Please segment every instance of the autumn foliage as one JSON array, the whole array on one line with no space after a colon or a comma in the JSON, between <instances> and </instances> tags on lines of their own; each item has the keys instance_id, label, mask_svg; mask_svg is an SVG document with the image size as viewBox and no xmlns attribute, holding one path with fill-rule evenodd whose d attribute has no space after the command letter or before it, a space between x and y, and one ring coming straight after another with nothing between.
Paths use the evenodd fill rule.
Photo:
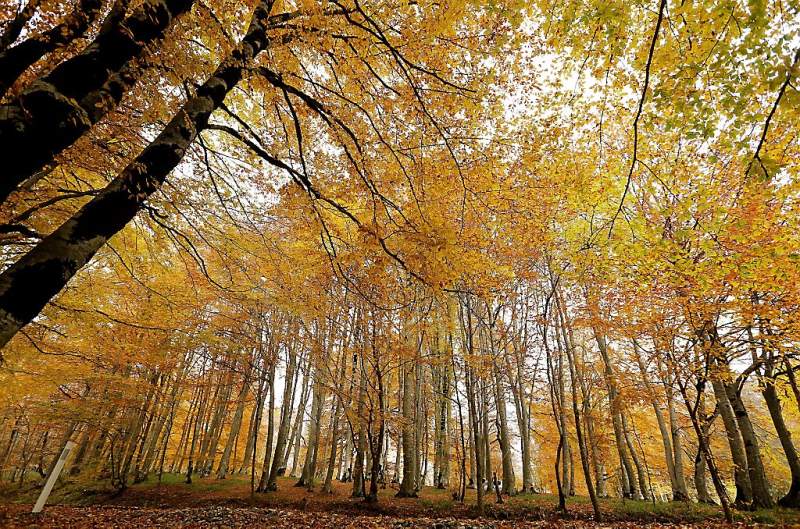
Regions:
<instances>
[{"instance_id":1,"label":"autumn foliage","mask_svg":"<svg viewBox=\"0 0 800 529\"><path fill-rule=\"evenodd\" d=\"M247 496L272 493L291 475L298 486L322 495L345 483L352 497L379 504L388 486L401 498L417 498L425 486L448 490L454 502L474 501L477 514L518 494L553 493L553 508L565 514L574 496L588 496L595 521L603 519L603 498L716 504L729 521L737 510L800 506L800 373L800 189L798 5L757 1L649 2L354 0L0 0L0 389L0 480L21 489L40 486L68 441L75 442L58 486L90 482L121 492L138 483L179 474L182 480L248 478Z\"/></svg>"}]
</instances>

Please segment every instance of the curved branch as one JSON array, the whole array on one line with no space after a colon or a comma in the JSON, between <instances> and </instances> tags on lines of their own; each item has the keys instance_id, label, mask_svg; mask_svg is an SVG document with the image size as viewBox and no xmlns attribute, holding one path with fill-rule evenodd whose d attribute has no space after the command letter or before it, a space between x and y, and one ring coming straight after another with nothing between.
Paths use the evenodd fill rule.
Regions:
<instances>
[{"instance_id":1,"label":"curved branch","mask_svg":"<svg viewBox=\"0 0 800 529\"><path fill-rule=\"evenodd\" d=\"M616 220L621 213L632 181L633 174L637 161L638 139L639 135L638 130L638 124L641 117L648 90L650 78L650 73L655 47L664 15L666 4L666 0L660 0L660 2L656 27L651 40L645 71L645 78L641 96L633 124L634 137L632 157L623 194L616 212L613 216L609 225L608 236L610 238Z\"/></svg>"}]
</instances>

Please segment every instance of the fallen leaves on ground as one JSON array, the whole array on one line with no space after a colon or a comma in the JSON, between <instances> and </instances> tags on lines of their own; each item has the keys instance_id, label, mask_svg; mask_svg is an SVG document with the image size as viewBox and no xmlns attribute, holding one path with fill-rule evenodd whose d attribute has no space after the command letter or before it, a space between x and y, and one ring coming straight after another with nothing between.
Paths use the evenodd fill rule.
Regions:
<instances>
[{"instance_id":1,"label":"fallen leaves on ground","mask_svg":"<svg viewBox=\"0 0 800 529\"><path fill-rule=\"evenodd\" d=\"M597 529L608 528L631 529L638 527L702 528L721 527L738 528L751 527L747 524L726 525L712 522L691 525L645 524L630 522L604 524L575 520L522 521L418 517L412 518L401 518L389 516L356 516L333 513L314 512L254 507L225 507L221 506L174 508L151 508L108 506L76 507L59 505L49 507L41 514L31 514L29 505L2 505L0 509L0 526L7 528L137 528L141 527L216 528L232 528L245 527L252 528L321 529L403 529L410 528L433 529Z\"/></svg>"}]
</instances>

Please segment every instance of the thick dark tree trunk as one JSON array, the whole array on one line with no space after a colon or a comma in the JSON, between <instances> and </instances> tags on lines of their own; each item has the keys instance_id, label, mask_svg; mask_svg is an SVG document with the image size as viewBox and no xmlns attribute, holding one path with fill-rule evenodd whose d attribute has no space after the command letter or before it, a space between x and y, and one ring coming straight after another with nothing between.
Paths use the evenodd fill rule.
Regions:
<instances>
[{"instance_id":1,"label":"thick dark tree trunk","mask_svg":"<svg viewBox=\"0 0 800 529\"><path fill-rule=\"evenodd\" d=\"M232 54L198 90L195 96L188 100L157 138L102 191L68 220L0 275L0 349L21 329L34 318L79 269L83 267L108 240L134 218L146 199L162 185L167 176L182 159L186 151L197 135L206 125L212 112L221 105L226 95L240 80L244 69L258 53L267 47L268 41L264 25L274 0L264 0L256 9L250 28L242 42ZM29 156L17 156L21 151L17 149L16 154L2 157L7 160L25 159ZM6 149L10 143L0 138L0 149Z\"/></svg>"},{"instance_id":2,"label":"thick dark tree trunk","mask_svg":"<svg viewBox=\"0 0 800 529\"><path fill-rule=\"evenodd\" d=\"M0 44L0 49L4 50L0 55L0 96L5 95L8 90L30 66L47 54L71 42L75 39L83 35L99 14L102 8L102 0L81 0L75 10L64 18L60 23L42 34L33 36L10 48Z\"/></svg>"},{"instance_id":3,"label":"thick dark tree trunk","mask_svg":"<svg viewBox=\"0 0 800 529\"><path fill-rule=\"evenodd\" d=\"M27 23L35 14L40 3L40 0L28 0L21 10L10 20L5 23L5 28L0 37L0 51L6 50L20 35L24 27Z\"/></svg>"},{"instance_id":4,"label":"thick dark tree trunk","mask_svg":"<svg viewBox=\"0 0 800 529\"><path fill-rule=\"evenodd\" d=\"M146 0L121 22L99 34L93 43L76 56L62 63L46 76L33 82L14 100L0 109L0 159L6 160L3 178L0 182L0 204L24 180L42 169L60 152L71 145L104 116L118 105L122 98L137 82L143 70L134 60L142 53L147 45L161 39L176 17L187 11L192 6L192 0Z\"/></svg>"}]
</instances>

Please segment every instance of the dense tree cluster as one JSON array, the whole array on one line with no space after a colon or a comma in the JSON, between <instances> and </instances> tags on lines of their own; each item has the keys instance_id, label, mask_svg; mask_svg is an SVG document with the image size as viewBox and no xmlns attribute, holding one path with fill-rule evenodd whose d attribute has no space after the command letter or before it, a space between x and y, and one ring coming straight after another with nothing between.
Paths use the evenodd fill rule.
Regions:
<instances>
[{"instance_id":1,"label":"dense tree cluster","mask_svg":"<svg viewBox=\"0 0 800 529\"><path fill-rule=\"evenodd\" d=\"M0 340L0 479L21 484L45 476L67 440L76 442L65 473L123 488L163 472L219 478L249 474L253 493L274 491L282 474L296 476L297 485L329 492L334 479L352 482L352 495L375 502L381 487L395 486L400 497L415 497L424 485L450 489L455 500L476 489L478 506L521 492L553 492L564 510L569 495L588 494L600 519L600 496L718 503L725 509L800 505L800 459L793 434L800 423L800 159L797 124L800 26L797 5L756 1L654 2L332 0L6 0L0 7Z\"/></svg>"}]
</instances>

